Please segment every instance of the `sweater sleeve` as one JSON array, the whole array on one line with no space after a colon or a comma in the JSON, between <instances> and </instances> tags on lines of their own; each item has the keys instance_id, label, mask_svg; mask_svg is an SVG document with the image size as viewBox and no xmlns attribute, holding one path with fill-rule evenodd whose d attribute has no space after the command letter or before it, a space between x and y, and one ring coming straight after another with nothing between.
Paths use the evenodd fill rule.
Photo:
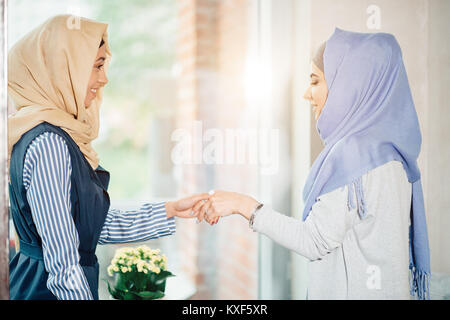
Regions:
<instances>
[{"instance_id":1,"label":"sweater sleeve","mask_svg":"<svg viewBox=\"0 0 450 320\"><path fill-rule=\"evenodd\" d=\"M25 158L23 174L23 183L27 191L26 195L31 209L32 217L42 241L43 257L46 270L49 274L47 282L48 289L60 300L88 300L93 299L87 280L79 263L80 257L78 252L79 238L71 213L70 191L71 185L71 159L66 143L59 135L49 132L45 132L33 140L28 149Z\"/></svg>"},{"instance_id":2,"label":"sweater sleeve","mask_svg":"<svg viewBox=\"0 0 450 320\"><path fill-rule=\"evenodd\" d=\"M348 212L347 200L348 196L348 187L344 186L336 189L326 194L319 196L313 206L309 215L305 221L284 215L274 210L268 205L264 205L256 214L253 226L254 230L267 236L281 245L311 260L317 260L329 253L341 245L348 229L346 215Z\"/></svg>"}]
</instances>

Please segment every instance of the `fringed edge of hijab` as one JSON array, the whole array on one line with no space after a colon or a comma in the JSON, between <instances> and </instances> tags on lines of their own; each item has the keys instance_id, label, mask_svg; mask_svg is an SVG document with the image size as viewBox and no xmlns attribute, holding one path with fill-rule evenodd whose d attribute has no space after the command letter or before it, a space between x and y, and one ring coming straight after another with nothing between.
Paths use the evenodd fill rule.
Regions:
<instances>
[{"instance_id":1,"label":"fringed edge of hijab","mask_svg":"<svg viewBox=\"0 0 450 320\"><path fill-rule=\"evenodd\" d=\"M410 295L415 296L420 300L430 300L430 293L429 289L430 285L430 273L416 268L410 264L409 268L410 274L409 273Z\"/></svg>"},{"instance_id":2,"label":"fringed edge of hijab","mask_svg":"<svg viewBox=\"0 0 450 320\"><path fill-rule=\"evenodd\" d=\"M410 296L416 297L420 300L430 300L430 273L423 270L417 269L413 264L409 264L409 276ZM348 199L347 204L349 211L356 207L359 215L361 219L365 219L367 211L362 185L362 176L361 176L348 185ZM354 198L354 194L356 194L356 203L355 205Z\"/></svg>"},{"instance_id":3,"label":"fringed edge of hijab","mask_svg":"<svg viewBox=\"0 0 450 320\"><path fill-rule=\"evenodd\" d=\"M366 217L366 207L365 203L363 190L362 185L362 176L361 176L348 185L348 203L347 201L348 209L350 210L355 208L355 204L354 202L353 195L356 190L356 204L358 209L358 213L362 220Z\"/></svg>"}]
</instances>

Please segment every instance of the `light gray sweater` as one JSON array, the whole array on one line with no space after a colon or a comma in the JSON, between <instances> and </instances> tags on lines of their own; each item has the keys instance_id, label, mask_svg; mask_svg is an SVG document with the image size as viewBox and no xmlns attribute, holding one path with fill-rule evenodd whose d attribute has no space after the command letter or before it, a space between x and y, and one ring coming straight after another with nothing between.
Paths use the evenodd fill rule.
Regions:
<instances>
[{"instance_id":1,"label":"light gray sweater","mask_svg":"<svg viewBox=\"0 0 450 320\"><path fill-rule=\"evenodd\" d=\"M366 207L366 217L362 220L357 211L357 205L352 209L348 207L348 186L341 187L318 197L308 217L304 222L277 212L268 205L264 205L256 214L253 229L265 235L282 245L309 259L308 274L308 299L410 299L409 288L409 229L412 186L400 161L391 161L368 172L362 177L363 191ZM357 202L355 193L352 200Z\"/></svg>"}]
</instances>

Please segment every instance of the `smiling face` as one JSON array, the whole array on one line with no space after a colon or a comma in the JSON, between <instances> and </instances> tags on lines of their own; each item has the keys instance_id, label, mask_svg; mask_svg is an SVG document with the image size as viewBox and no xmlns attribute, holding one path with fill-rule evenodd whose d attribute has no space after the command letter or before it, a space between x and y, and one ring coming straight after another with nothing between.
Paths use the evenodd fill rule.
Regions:
<instances>
[{"instance_id":1,"label":"smiling face","mask_svg":"<svg viewBox=\"0 0 450 320\"><path fill-rule=\"evenodd\" d=\"M304 95L305 99L310 101L311 106L315 115L316 122L319 117L327 99L328 93L328 89L327 85L323 71L314 64L314 62L311 62L310 86L307 89Z\"/></svg>"},{"instance_id":2,"label":"smiling face","mask_svg":"<svg viewBox=\"0 0 450 320\"><path fill-rule=\"evenodd\" d=\"M84 101L86 108L89 107L92 101L96 96L96 90L101 87L107 84L108 80L106 76L104 68L104 64L106 57L106 45L103 44L98 50L97 56L91 72L91 74L87 89L86 96Z\"/></svg>"}]
</instances>

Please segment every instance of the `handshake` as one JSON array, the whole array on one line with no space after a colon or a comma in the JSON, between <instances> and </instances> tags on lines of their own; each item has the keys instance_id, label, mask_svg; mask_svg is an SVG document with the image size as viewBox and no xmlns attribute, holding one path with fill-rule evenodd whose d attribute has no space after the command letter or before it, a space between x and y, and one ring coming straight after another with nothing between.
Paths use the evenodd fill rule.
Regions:
<instances>
[{"instance_id":1,"label":"handshake","mask_svg":"<svg viewBox=\"0 0 450 320\"><path fill-rule=\"evenodd\" d=\"M251 215L258 206L259 202L249 196L242 194L217 190L213 192L213 190L208 193L203 193L194 195L175 201L169 201L165 203L167 217L193 218L197 218L197 224L204 220L211 225L216 224L220 218L233 214L240 214L249 221Z\"/></svg>"}]
</instances>

